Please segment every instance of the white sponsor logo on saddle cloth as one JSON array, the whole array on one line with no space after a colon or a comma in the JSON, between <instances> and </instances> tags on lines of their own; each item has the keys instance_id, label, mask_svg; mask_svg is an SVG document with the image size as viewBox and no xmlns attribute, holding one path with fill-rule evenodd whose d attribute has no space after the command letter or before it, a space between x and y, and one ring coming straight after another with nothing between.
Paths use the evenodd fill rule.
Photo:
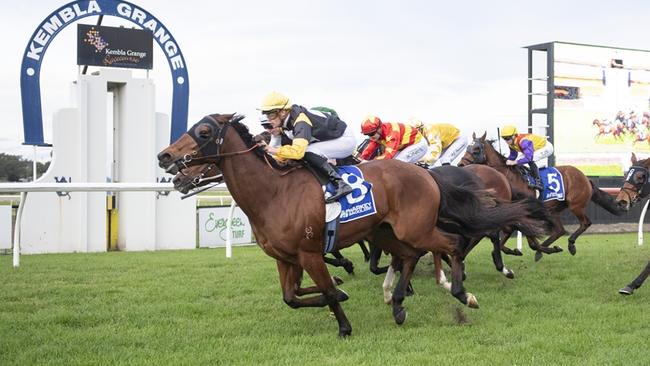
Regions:
<instances>
[{"instance_id":1,"label":"white sponsor logo on saddle cloth","mask_svg":"<svg viewBox=\"0 0 650 366\"><path fill-rule=\"evenodd\" d=\"M345 182L354 189L351 193L343 197L337 202L326 205L326 221L328 222L337 217L340 210L340 223L344 223L356 220L376 213L376 209L372 192L372 185L363 179L363 175L359 168L352 166L343 166L338 168L340 175ZM334 189L332 185L328 183L327 188L327 192L333 193Z\"/></svg>"}]
</instances>

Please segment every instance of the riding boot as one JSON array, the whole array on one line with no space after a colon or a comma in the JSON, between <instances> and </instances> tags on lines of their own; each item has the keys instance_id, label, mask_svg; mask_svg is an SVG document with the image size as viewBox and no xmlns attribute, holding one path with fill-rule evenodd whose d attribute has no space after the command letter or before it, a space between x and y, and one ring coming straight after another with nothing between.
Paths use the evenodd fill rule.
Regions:
<instances>
[{"instance_id":1,"label":"riding boot","mask_svg":"<svg viewBox=\"0 0 650 366\"><path fill-rule=\"evenodd\" d=\"M536 164L536 163L532 161L528 162L531 173L533 176L535 183L535 188L540 189L538 190L543 190L543 188L540 177L539 173L539 169Z\"/></svg>"},{"instance_id":2,"label":"riding boot","mask_svg":"<svg viewBox=\"0 0 650 366\"><path fill-rule=\"evenodd\" d=\"M306 152L304 156L303 160L310 164L311 167L321 172L329 178L330 182L334 185L336 192L331 196L326 199L326 203L336 202L340 198L347 195L353 191L353 188L346 183L341 177L334 167L327 162L327 159L317 154L310 152Z\"/></svg>"}]
</instances>

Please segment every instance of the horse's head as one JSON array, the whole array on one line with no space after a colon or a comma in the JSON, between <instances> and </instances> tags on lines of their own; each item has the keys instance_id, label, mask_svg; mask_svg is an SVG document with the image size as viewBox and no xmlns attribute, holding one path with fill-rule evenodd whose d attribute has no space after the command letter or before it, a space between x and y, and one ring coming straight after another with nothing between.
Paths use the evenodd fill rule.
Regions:
<instances>
[{"instance_id":1,"label":"horse's head","mask_svg":"<svg viewBox=\"0 0 650 366\"><path fill-rule=\"evenodd\" d=\"M486 133L485 133L480 137L477 138L475 133L472 134L473 141L468 146L465 154L462 158L458 166L463 166L471 164L487 164L487 159L485 151Z\"/></svg>"},{"instance_id":2,"label":"horse's head","mask_svg":"<svg viewBox=\"0 0 650 366\"><path fill-rule=\"evenodd\" d=\"M648 170L650 163L650 159L638 160L637 159L634 153L632 153L631 162L633 164L625 176L625 180L621 189L616 198L617 203L620 209L627 211L633 205L650 194L650 174Z\"/></svg>"},{"instance_id":3,"label":"horse's head","mask_svg":"<svg viewBox=\"0 0 650 366\"><path fill-rule=\"evenodd\" d=\"M176 190L186 195L190 191L204 186L208 184L223 182L223 175L214 163L205 163L207 164L195 165L184 168L174 177L172 181Z\"/></svg>"},{"instance_id":4,"label":"horse's head","mask_svg":"<svg viewBox=\"0 0 650 366\"><path fill-rule=\"evenodd\" d=\"M179 173L182 169L197 165L202 165L208 163L212 163L216 164L219 160L219 153L225 134L228 125L233 122L237 122L245 117L243 115L227 114L213 114L205 117L195 124L177 140L158 154L159 166L164 169L169 173L175 174Z\"/></svg>"}]
</instances>

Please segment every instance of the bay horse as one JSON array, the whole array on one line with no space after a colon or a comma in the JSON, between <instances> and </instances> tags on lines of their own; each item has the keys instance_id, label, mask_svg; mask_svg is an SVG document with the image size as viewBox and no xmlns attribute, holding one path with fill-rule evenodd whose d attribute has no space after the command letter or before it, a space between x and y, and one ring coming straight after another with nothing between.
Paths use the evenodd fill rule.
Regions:
<instances>
[{"instance_id":1,"label":"bay horse","mask_svg":"<svg viewBox=\"0 0 650 366\"><path fill-rule=\"evenodd\" d=\"M532 249L537 251L535 259L540 261L542 253L550 254L562 251L562 248L556 246L549 248L558 238L567 233L560 219L560 213L568 208L579 221L579 228L568 237L568 250L573 255L577 254L575 243L577 239L592 223L586 213L586 207L590 200L614 215L622 215L622 211L611 196L594 185L581 171L574 167L566 165L556 167L562 176L566 197L564 201L552 200L543 203L551 214L555 223L555 227L548 238L541 245L533 238L527 237L529 245ZM476 164L485 164L494 168L506 176L512 186L513 190L521 192L532 197L536 197L536 190L531 188L520 172L518 166L506 166L506 158L496 151L491 141L486 140L486 132L480 138L473 134L473 142L469 145L465 154L461 160L461 165ZM506 235L505 241L510 235Z\"/></svg>"},{"instance_id":2,"label":"bay horse","mask_svg":"<svg viewBox=\"0 0 650 366\"><path fill-rule=\"evenodd\" d=\"M191 166L215 164L222 173L230 193L251 222L259 245L265 253L276 260L284 302L291 308L328 306L337 320L339 337L351 335L352 328L340 304L349 298L345 292L336 288L323 259L325 216L325 203L321 187L307 169L285 170L254 141L246 126L240 122L245 116L229 114L213 114L205 117L194 125L176 141L158 154L159 166L174 175ZM402 325L407 315L403 303L406 288L420 255L427 251L450 254L452 262L452 293L459 301L471 307L479 307L474 295L465 292L462 282L462 269L458 254L463 252L457 235L441 231L437 226L441 204L449 216L444 219L472 235L479 235L496 226L517 222L533 232L541 233L540 221L525 217L525 207L519 204L497 207L488 205L489 197L486 192L476 192L436 182L424 169L399 161L391 160L363 164L359 168L371 185L377 213L340 225L336 248L340 249L367 238L402 261L403 268L392 298L392 311L395 322ZM315 286L300 288L303 269L313 279ZM307 294L319 294L311 297L298 297Z\"/></svg>"},{"instance_id":3,"label":"bay horse","mask_svg":"<svg viewBox=\"0 0 650 366\"><path fill-rule=\"evenodd\" d=\"M626 174L624 182L616 198L619 208L624 211L628 211L634 205L647 197L650 193L650 158L639 160L633 152L631 158L632 166ZM639 288L650 274L650 260L647 265L637 278L628 285L618 291L619 293L629 295L633 293L635 289Z\"/></svg>"}]
</instances>

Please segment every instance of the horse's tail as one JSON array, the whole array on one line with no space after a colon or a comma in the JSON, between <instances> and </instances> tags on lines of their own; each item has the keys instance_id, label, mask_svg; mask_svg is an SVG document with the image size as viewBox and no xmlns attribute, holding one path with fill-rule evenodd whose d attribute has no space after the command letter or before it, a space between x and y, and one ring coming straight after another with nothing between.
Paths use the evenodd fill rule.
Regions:
<instances>
[{"instance_id":1,"label":"horse's tail","mask_svg":"<svg viewBox=\"0 0 650 366\"><path fill-rule=\"evenodd\" d=\"M592 201L612 214L619 216L625 212L621 210L613 197L607 193L595 186L595 185L590 179L590 183L592 187L592 192L591 201Z\"/></svg>"},{"instance_id":2,"label":"horse's tail","mask_svg":"<svg viewBox=\"0 0 650 366\"><path fill-rule=\"evenodd\" d=\"M514 226L526 236L533 237L538 237L553 229L553 223L542 203L530 196L514 202L499 202L485 190L477 190L473 187L466 188L462 186L456 186L447 180L437 175L434 177L440 188L441 194L441 203L439 213L440 227L446 231L460 234L466 237L477 237L484 236L505 227Z\"/></svg>"}]
</instances>

